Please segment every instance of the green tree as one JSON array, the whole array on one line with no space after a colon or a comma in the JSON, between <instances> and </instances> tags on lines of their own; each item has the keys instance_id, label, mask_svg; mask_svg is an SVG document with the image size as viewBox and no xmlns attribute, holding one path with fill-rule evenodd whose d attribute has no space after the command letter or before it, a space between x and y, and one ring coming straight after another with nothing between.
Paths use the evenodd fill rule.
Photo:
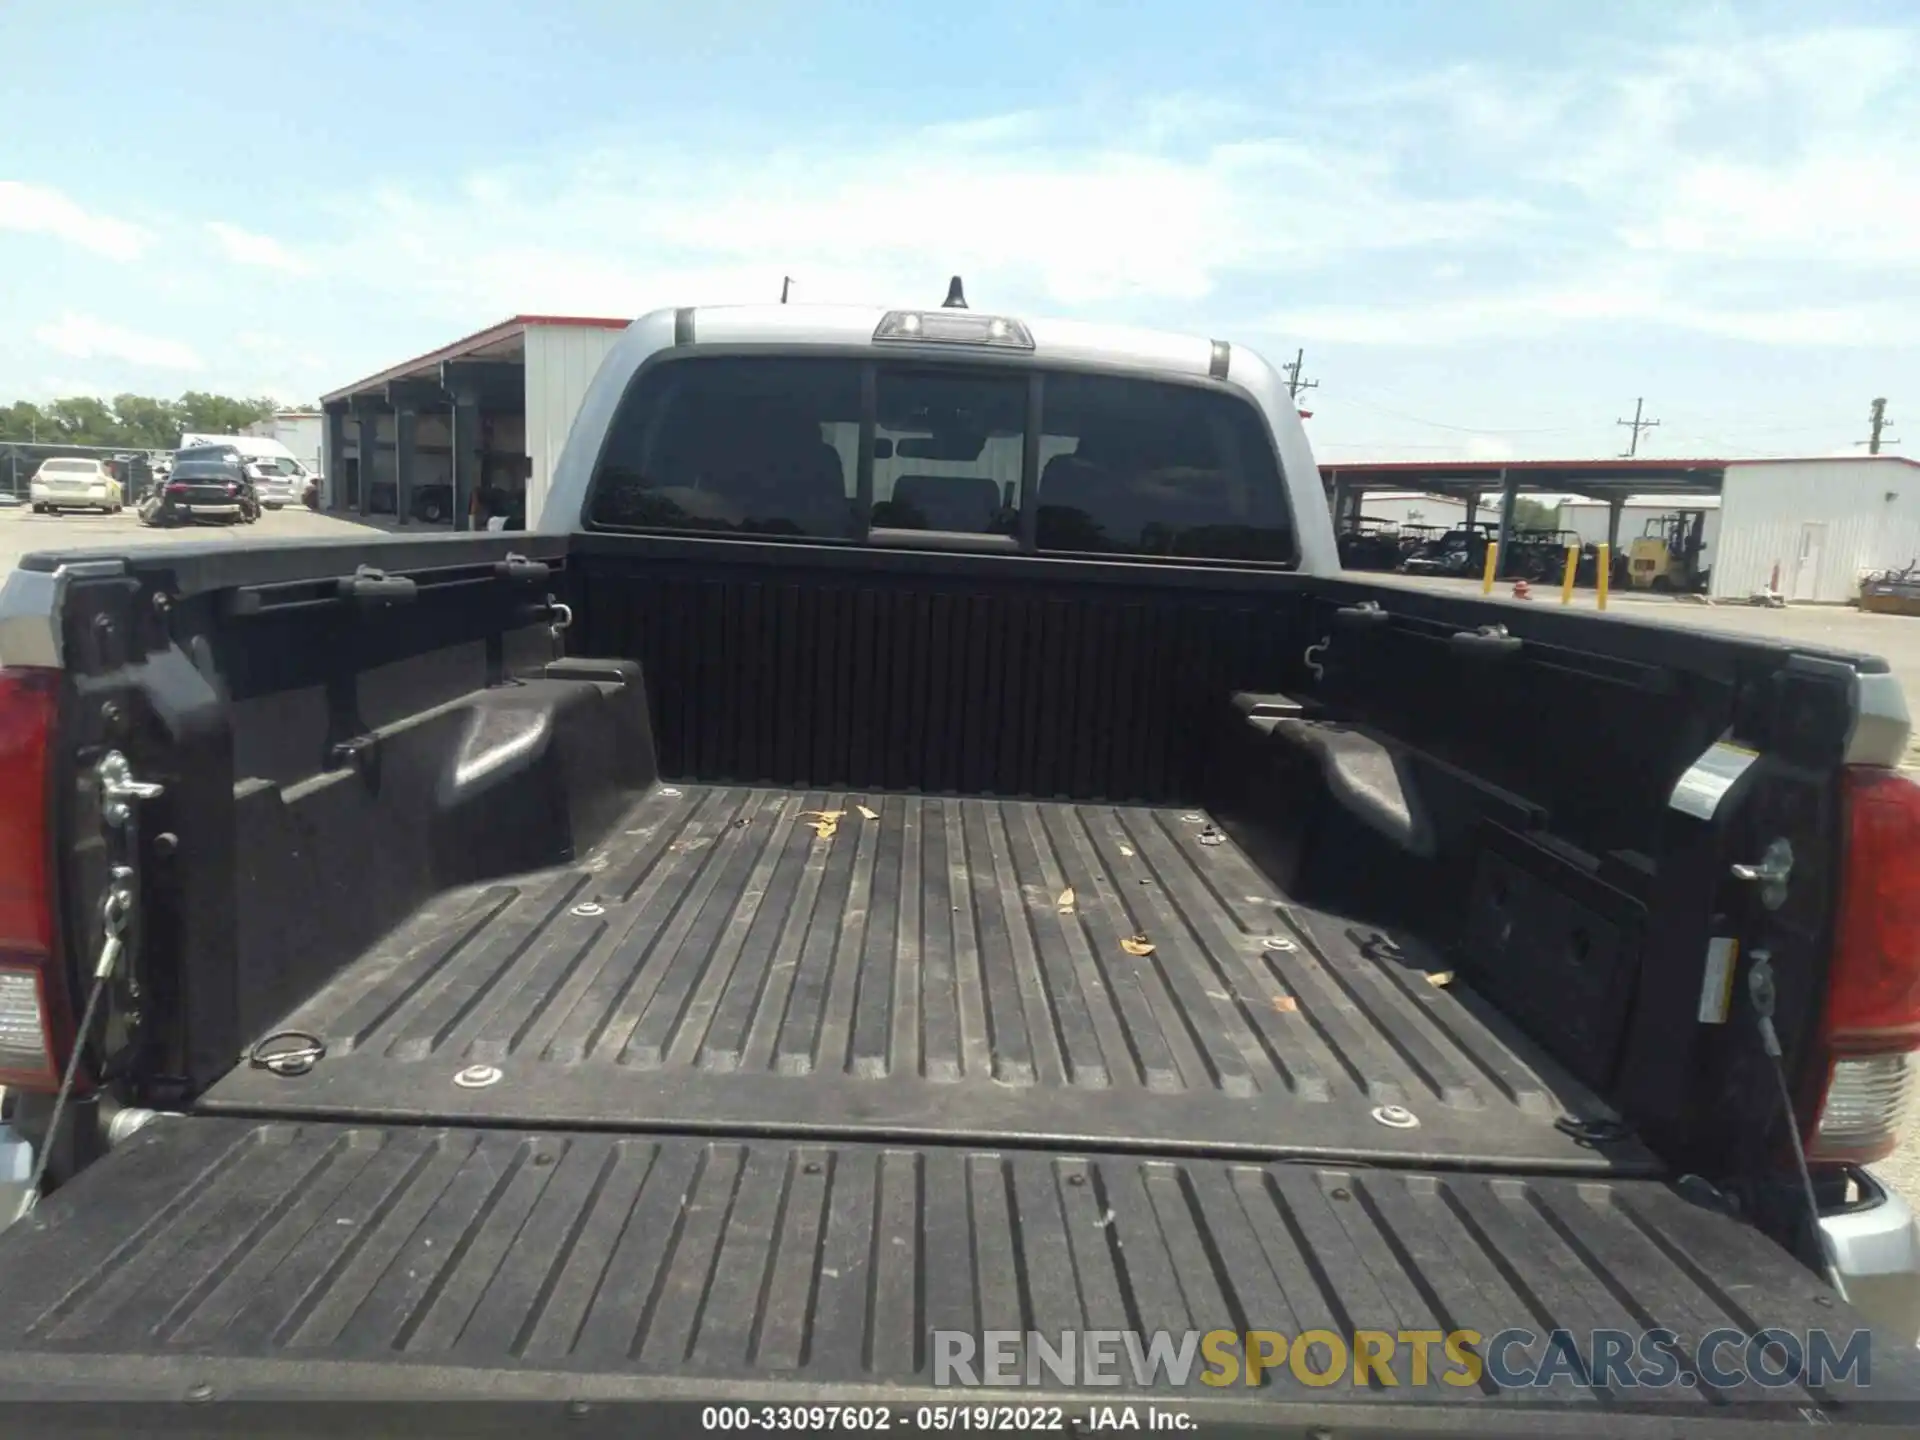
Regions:
<instances>
[{"instance_id":1,"label":"green tree","mask_svg":"<svg viewBox=\"0 0 1920 1440\"><path fill-rule=\"evenodd\" d=\"M18 401L0 409L0 440L28 442L51 438L53 434L52 423L36 404L25 401Z\"/></svg>"},{"instance_id":2,"label":"green tree","mask_svg":"<svg viewBox=\"0 0 1920 1440\"><path fill-rule=\"evenodd\" d=\"M75 396L56 400L46 407L46 414L58 432L54 439L73 445L113 445L118 443L118 425L112 410L106 402L94 396Z\"/></svg>"},{"instance_id":3,"label":"green tree","mask_svg":"<svg viewBox=\"0 0 1920 1440\"><path fill-rule=\"evenodd\" d=\"M175 402L130 394L122 394L115 397L112 405L119 433L114 443L145 450L169 449L176 445L182 428L179 405Z\"/></svg>"},{"instance_id":4,"label":"green tree","mask_svg":"<svg viewBox=\"0 0 1920 1440\"><path fill-rule=\"evenodd\" d=\"M42 405L20 400L0 407L0 440L152 450L174 449L183 432L233 434L272 414L279 406L271 397L240 398L190 391L176 401L122 393L109 402L94 396L67 396Z\"/></svg>"},{"instance_id":5,"label":"green tree","mask_svg":"<svg viewBox=\"0 0 1920 1440\"><path fill-rule=\"evenodd\" d=\"M181 429L212 434L229 434L241 432L247 425L268 418L278 406L271 398L238 399L201 392L188 392L180 397L178 408Z\"/></svg>"},{"instance_id":6,"label":"green tree","mask_svg":"<svg viewBox=\"0 0 1920 1440\"><path fill-rule=\"evenodd\" d=\"M1553 530L1558 528L1558 507L1538 500L1521 497L1516 500L1514 519L1515 526L1520 529Z\"/></svg>"}]
</instances>

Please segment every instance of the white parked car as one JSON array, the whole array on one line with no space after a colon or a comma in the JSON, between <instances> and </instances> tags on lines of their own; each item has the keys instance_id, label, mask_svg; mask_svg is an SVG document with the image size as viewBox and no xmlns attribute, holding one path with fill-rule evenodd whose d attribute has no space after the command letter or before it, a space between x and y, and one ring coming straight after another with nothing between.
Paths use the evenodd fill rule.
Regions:
<instances>
[{"instance_id":1,"label":"white parked car","mask_svg":"<svg viewBox=\"0 0 1920 1440\"><path fill-rule=\"evenodd\" d=\"M254 481L261 504L268 509L278 509L285 505L303 503L305 487L310 476L298 461L288 457L256 456L245 458L245 464L249 475Z\"/></svg>"},{"instance_id":2,"label":"white parked car","mask_svg":"<svg viewBox=\"0 0 1920 1440\"><path fill-rule=\"evenodd\" d=\"M108 513L120 512L123 502L122 487L103 460L60 457L44 460L30 482L30 500L34 513L49 514L68 509L93 509Z\"/></svg>"}]
</instances>

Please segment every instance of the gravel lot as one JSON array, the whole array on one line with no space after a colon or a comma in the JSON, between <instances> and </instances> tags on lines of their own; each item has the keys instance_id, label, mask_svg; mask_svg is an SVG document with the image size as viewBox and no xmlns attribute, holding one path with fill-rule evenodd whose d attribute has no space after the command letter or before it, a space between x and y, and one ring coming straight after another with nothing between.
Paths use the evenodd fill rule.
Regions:
<instances>
[{"instance_id":1,"label":"gravel lot","mask_svg":"<svg viewBox=\"0 0 1920 1440\"><path fill-rule=\"evenodd\" d=\"M1793 640L1883 656L1900 679L1912 710L1920 715L1920 618L1864 614L1846 607L1807 606L1776 610L1739 606L1709 606L1649 595L1617 594L1610 601L1609 617ZM196 526L164 531L141 526L130 509L117 516L82 514L37 517L24 507L0 509L0 570L11 569L20 554L38 550L189 543L245 543L265 539L332 538L385 533L392 522L363 521L294 508L268 513L254 526ZM1920 1130L1913 1130L1902 1150L1877 1169L1881 1176L1920 1208ZM1382 582L1477 595L1478 582L1377 575ZM1577 595L1573 607L1594 613L1591 593ZM1909 751L1909 763L1920 770L1920 740ZM1528 604L1557 604L1557 593L1541 590L1544 597ZM414 526L409 533L440 533L436 527Z\"/></svg>"}]
</instances>

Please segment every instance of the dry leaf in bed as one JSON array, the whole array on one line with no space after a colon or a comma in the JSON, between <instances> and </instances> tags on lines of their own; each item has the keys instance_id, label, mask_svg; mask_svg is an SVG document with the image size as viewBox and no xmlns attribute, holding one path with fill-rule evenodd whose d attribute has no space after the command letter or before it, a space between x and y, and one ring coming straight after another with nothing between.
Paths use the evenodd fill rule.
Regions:
<instances>
[{"instance_id":1,"label":"dry leaf in bed","mask_svg":"<svg viewBox=\"0 0 1920 1440\"><path fill-rule=\"evenodd\" d=\"M825 821L836 821L847 813L843 810L817 810L819 811L800 812L804 815L813 816Z\"/></svg>"},{"instance_id":2,"label":"dry leaf in bed","mask_svg":"<svg viewBox=\"0 0 1920 1440\"><path fill-rule=\"evenodd\" d=\"M1120 855L1130 858L1136 854L1132 848L1124 844L1118 846Z\"/></svg>"},{"instance_id":3,"label":"dry leaf in bed","mask_svg":"<svg viewBox=\"0 0 1920 1440\"><path fill-rule=\"evenodd\" d=\"M837 820L832 818L823 818L814 823L813 827L818 839L824 840L831 839L837 831Z\"/></svg>"},{"instance_id":4,"label":"dry leaf in bed","mask_svg":"<svg viewBox=\"0 0 1920 1440\"><path fill-rule=\"evenodd\" d=\"M880 818L878 812L863 804L857 807L861 816L867 820L876 820Z\"/></svg>"},{"instance_id":5,"label":"dry leaf in bed","mask_svg":"<svg viewBox=\"0 0 1920 1440\"><path fill-rule=\"evenodd\" d=\"M1120 943L1124 952L1137 957L1143 957L1154 953L1155 945L1143 934L1136 934L1122 939Z\"/></svg>"},{"instance_id":6,"label":"dry leaf in bed","mask_svg":"<svg viewBox=\"0 0 1920 1440\"><path fill-rule=\"evenodd\" d=\"M1057 908L1063 913L1072 912L1076 903L1075 891L1070 887L1061 891L1056 901Z\"/></svg>"},{"instance_id":7,"label":"dry leaf in bed","mask_svg":"<svg viewBox=\"0 0 1920 1440\"><path fill-rule=\"evenodd\" d=\"M1298 1009L1298 1003L1295 997L1288 995L1275 995L1271 1001L1272 1009L1277 1013L1295 1013Z\"/></svg>"},{"instance_id":8,"label":"dry leaf in bed","mask_svg":"<svg viewBox=\"0 0 1920 1440\"><path fill-rule=\"evenodd\" d=\"M1451 984L1454 979L1454 972L1450 971L1427 972L1426 977L1428 983L1434 986L1443 988Z\"/></svg>"}]
</instances>

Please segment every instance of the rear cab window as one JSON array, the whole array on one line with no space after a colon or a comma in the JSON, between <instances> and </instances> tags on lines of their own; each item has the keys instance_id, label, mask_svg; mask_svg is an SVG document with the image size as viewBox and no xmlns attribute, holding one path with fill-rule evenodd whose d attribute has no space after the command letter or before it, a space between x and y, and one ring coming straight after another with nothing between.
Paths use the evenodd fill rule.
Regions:
<instances>
[{"instance_id":1,"label":"rear cab window","mask_svg":"<svg viewBox=\"0 0 1920 1440\"><path fill-rule=\"evenodd\" d=\"M987 544L1025 552L1293 563L1297 554L1285 487L1265 422L1252 402L1223 388L1100 373L831 357L690 357L664 360L642 370L621 401L597 464L585 519L596 530L668 531L851 543L918 543L908 531L996 537Z\"/></svg>"}]
</instances>

